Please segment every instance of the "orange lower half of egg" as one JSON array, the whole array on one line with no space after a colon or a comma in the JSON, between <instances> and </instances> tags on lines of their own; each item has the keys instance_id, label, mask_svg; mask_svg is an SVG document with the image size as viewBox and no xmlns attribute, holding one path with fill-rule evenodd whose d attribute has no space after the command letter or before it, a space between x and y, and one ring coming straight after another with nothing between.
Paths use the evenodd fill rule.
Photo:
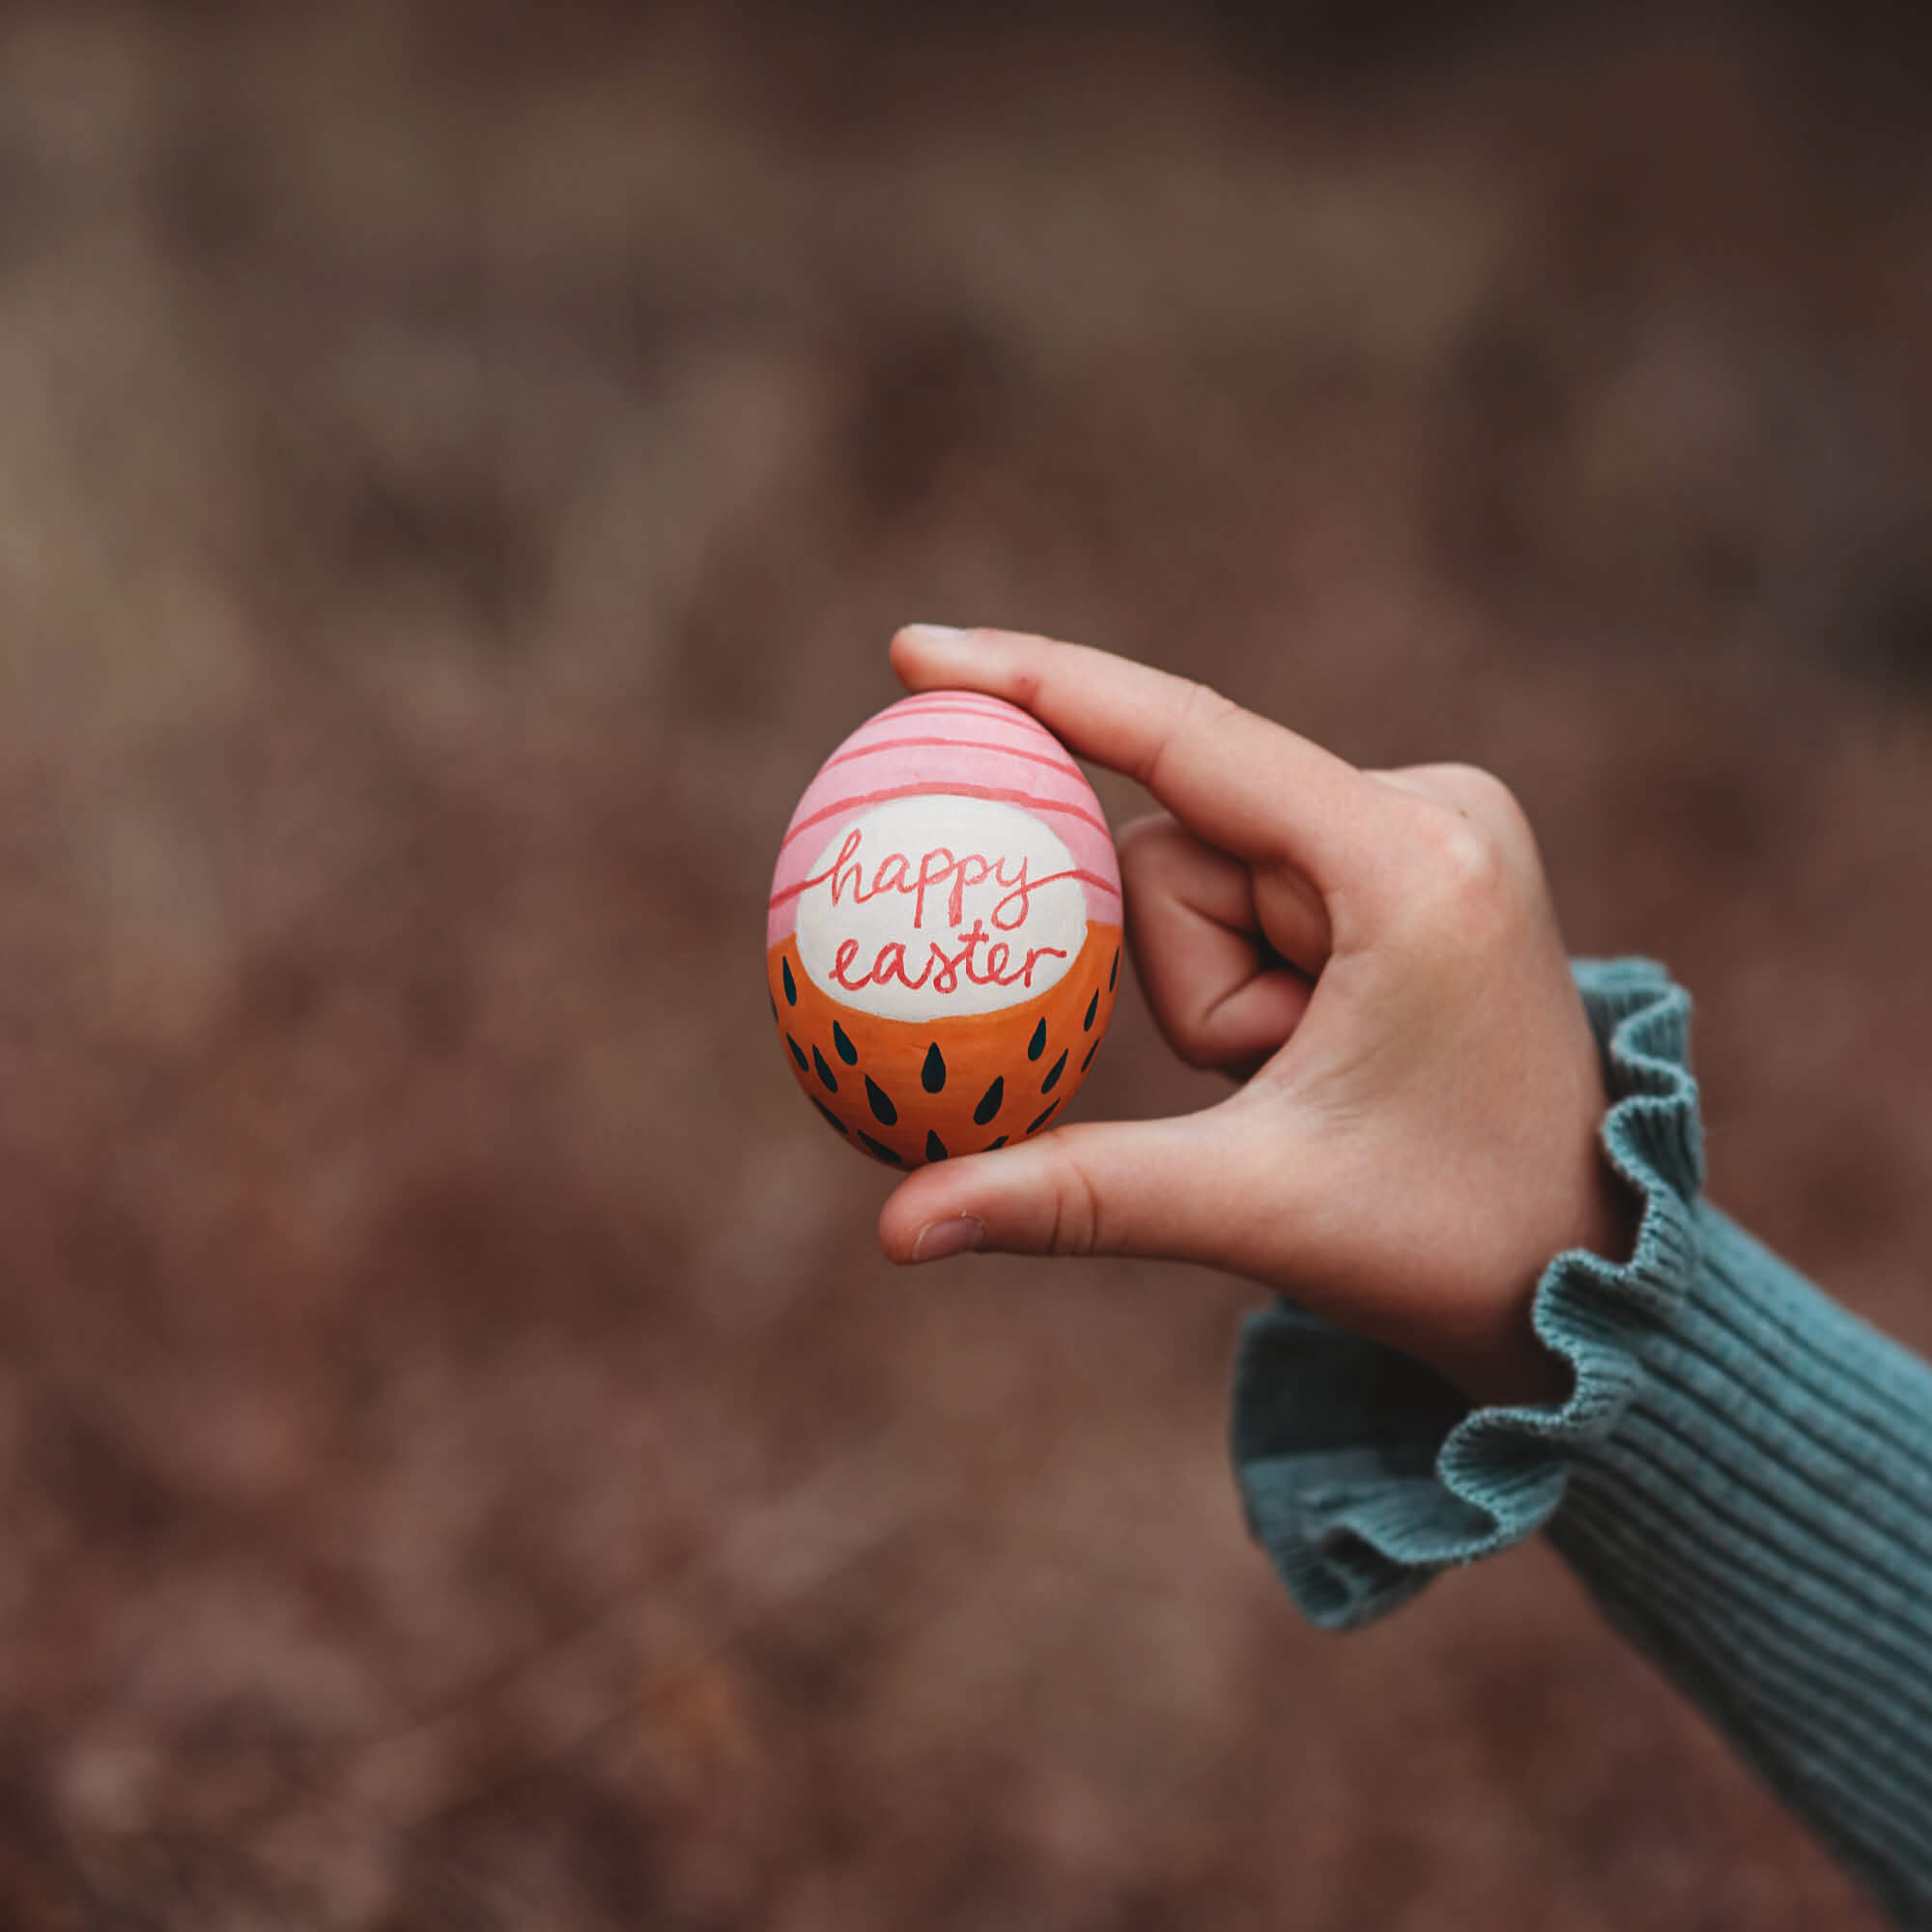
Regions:
<instances>
[{"instance_id":1,"label":"orange lower half of egg","mask_svg":"<svg viewBox=\"0 0 1932 1932\"><path fill-rule=\"evenodd\" d=\"M1076 958L1054 983L1036 997L992 1011L914 1021L886 1018L843 1004L809 979L792 935L768 950L771 1005L795 1078L810 1100L840 1134L883 1163L911 1169L929 1161L997 1148L1039 1132L1057 1120L1087 1075L1112 1014L1121 970L1121 927L1094 922Z\"/></svg>"}]
</instances>

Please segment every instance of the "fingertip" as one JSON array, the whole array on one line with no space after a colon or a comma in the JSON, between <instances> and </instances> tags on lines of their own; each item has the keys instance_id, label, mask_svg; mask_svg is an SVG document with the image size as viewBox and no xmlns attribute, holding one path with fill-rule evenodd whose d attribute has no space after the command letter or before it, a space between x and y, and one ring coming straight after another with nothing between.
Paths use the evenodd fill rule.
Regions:
<instances>
[{"instance_id":1,"label":"fingertip","mask_svg":"<svg viewBox=\"0 0 1932 1932\"><path fill-rule=\"evenodd\" d=\"M1124 861L1127 852L1151 851L1163 846L1180 828L1173 814L1162 809L1137 815L1123 823L1117 833L1115 842Z\"/></svg>"},{"instance_id":2,"label":"fingertip","mask_svg":"<svg viewBox=\"0 0 1932 1932\"><path fill-rule=\"evenodd\" d=\"M957 685L968 680L961 674L971 669L971 640L977 634L967 629L917 622L900 628L892 639L889 655L895 673L910 691L919 692L940 685Z\"/></svg>"},{"instance_id":3,"label":"fingertip","mask_svg":"<svg viewBox=\"0 0 1932 1932\"><path fill-rule=\"evenodd\" d=\"M916 1264L934 1262L962 1253L980 1250L986 1245L987 1232L984 1224L975 1216L959 1215L929 1222L917 1234L909 1260Z\"/></svg>"},{"instance_id":4,"label":"fingertip","mask_svg":"<svg viewBox=\"0 0 1932 1932\"><path fill-rule=\"evenodd\" d=\"M939 1258L928 1241L923 1248L922 1237L932 1228L966 1216L965 1190L959 1185L970 1157L923 1167L902 1180L882 1206L877 1230L880 1248L887 1258L899 1265ZM980 1222L982 1242L984 1226Z\"/></svg>"},{"instance_id":5,"label":"fingertip","mask_svg":"<svg viewBox=\"0 0 1932 1932\"><path fill-rule=\"evenodd\" d=\"M919 647L919 633L923 626L903 626L894 634L889 643L889 660L895 675L908 690L916 692L923 688L920 679Z\"/></svg>"}]
</instances>

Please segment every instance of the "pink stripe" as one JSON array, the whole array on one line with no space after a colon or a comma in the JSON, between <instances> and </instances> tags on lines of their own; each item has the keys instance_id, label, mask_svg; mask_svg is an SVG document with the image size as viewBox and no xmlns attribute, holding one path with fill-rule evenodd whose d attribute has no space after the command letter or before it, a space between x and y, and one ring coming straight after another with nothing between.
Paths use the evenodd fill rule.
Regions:
<instances>
[{"instance_id":1,"label":"pink stripe","mask_svg":"<svg viewBox=\"0 0 1932 1932\"><path fill-rule=\"evenodd\" d=\"M960 684L936 684L927 692L906 692L906 696L888 705L878 717L889 717L893 711L910 711L914 705L978 705L981 711L1010 711L1014 717L1031 717L1025 705L1017 705L1006 697L995 697L991 692L971 692Z\"/></svg>"},{"instance_id":2,"label":"pink stripe","mask_svg":"<svg viewBox=\"0 0 1932 1932\"><path fill-rule=\"evenodd\" d=\"M1118 899L1121 895L1120 890L1114 882L1094 872L1079 868L1075 868L1069 872L1055 874L1056 878L1071 877L1086 885L1097 888ZM802 880L773 895L768 905L768 911L777 909L802 893L811 883L823 883L822 874L817 881Z\"/></svg>"},{"instance_id":3,"label":"pink stripe","mask_svg":"<svg viewBox=\"0 0 1932 1932\"><path fill-rule=\"evenodd\" d=\"M825 769L858 758L880 753L897 748L952 748L986 751L1048 767L1063 774L1084 779L1070 758L1063 753L1056 756L1023 750L1017 747L983 740L942 737L907 737L881 740L839 753L826 761Z\"/></svg>"},{"instance_id":4,"label":"pink stripe","mask_svg":"<svg viewBox=\"0 0 1932 1932\"><path fill-rule=\"evenodd\" d=\"M1058 738L1027 714L1009 707L996 711L952 702L908 703L881 713L844 742L848 746L864 742L874 733L898 726L910 721L922 724L928 719L951 718L971 719L980 725L1009 729L1026 741L1041 740L1055 749L1065 751Z\"/></svg>"},{"instance_id":5,"label":"pink stripe","mask_svg":"<svg viewBox=\"0 0 1932 1932\"><path fill-rule=\"evenodd\" d=\"M1002 701L978 704L952 694L936 694L929 697L909 698L891 707L869 723L868 726L904 717L945 712L983 718L1013 726L1027 728L1038 735L1052 735L1031 714Z\"/></svg>"},{"instance_id":6,"label":"pink stripe","mask_svg":"<svg viewBox=\"0 0 1932 1932\"><path fill-rule=\"evenodd\" d=\"M932 794L964 796L1027 806L1034 809L1068 814L1107 836L1105 822L1080 806L1045 799L1015 789L982 786L948 781L916 783L847 797L791 825L781 847L781 854L806 830L838 813L908 797Z\"/></svg>"},{"instance_id":7,"label":"pink stripe","mask_svg":"<svg viewBox=\"0 0 1932 1932\"><path fill-rule=\"evenodd\" d=\"M888 707L882 716L935 704L959 704L973 707L992 715L1011 716L1031 720L1031 715L1021 707L992 696L963 689L937 688L928 691L910 695Z\"/></svg>"}]
</instances>

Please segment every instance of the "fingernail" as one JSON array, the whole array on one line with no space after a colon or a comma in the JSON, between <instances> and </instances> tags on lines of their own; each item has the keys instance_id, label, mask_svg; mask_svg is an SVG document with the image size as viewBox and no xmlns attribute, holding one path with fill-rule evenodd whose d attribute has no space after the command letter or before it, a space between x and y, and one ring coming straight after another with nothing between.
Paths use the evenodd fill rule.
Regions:
<instances>
[{"instance_id":1,"label":"fingernail","mask_svg":"<svg viewBox=\"0 0 1932 1932\"><path fill-rule=\"evenodd\" d=\"M912 1260L917 1263L934 1261L983 1246L986 1230L978 1218L961 1216L931 1223L922 1229L913 1245Z\"/></svg>"},{"instance_id":2,"label":"fingernail","mask_svg":"<svg viewBox=\"0 0 1932 1932\"><path fill-rule=\"evenodd\" d=\"M969 635L964 629L939 625L917 623L902 627L902 635L920 643L943 646L958 643Z\"/></svg>"}]
</instances>

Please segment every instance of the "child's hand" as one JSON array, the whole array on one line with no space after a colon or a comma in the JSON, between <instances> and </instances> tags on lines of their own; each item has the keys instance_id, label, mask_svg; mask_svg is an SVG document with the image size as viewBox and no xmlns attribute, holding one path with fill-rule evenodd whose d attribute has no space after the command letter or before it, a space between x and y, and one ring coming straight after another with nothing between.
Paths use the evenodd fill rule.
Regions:
<instances>
[{"instance_id":1,"label":"child's hand","mask_svg":"<svg viewBox=\"0 0 1932 1932\"><path fill-rule=\"evenodd\" d=\"M1006 633L907 629L893 641L894 666L910 689L970 688L1024 705L1078 753L1140 781L1169 810L1130 826L1120 842L1129 941L1155 1020L1183 1059L1246 1080L1221 1103L1180 1119L1065 1126L1027 1144L925 1167L898 1186L880 1215L881 1246L896 1261L931 1260L968 1247L1054 1254L1122 1253L1196 1261L1266 1283L1339 1323L1429 1362L1477 1400L1538 1400L1561 1392L1562 1367L1534 1341L1527 1311L1543 1267L1566 1246L1623 1253L1625 1200L1596 1143L1606 1102L1597 1051L1572 980L1530 829L1501 782L1464 766L1369 774L1200 687L1096 650Z\"/></svg>"}]
</instances>

